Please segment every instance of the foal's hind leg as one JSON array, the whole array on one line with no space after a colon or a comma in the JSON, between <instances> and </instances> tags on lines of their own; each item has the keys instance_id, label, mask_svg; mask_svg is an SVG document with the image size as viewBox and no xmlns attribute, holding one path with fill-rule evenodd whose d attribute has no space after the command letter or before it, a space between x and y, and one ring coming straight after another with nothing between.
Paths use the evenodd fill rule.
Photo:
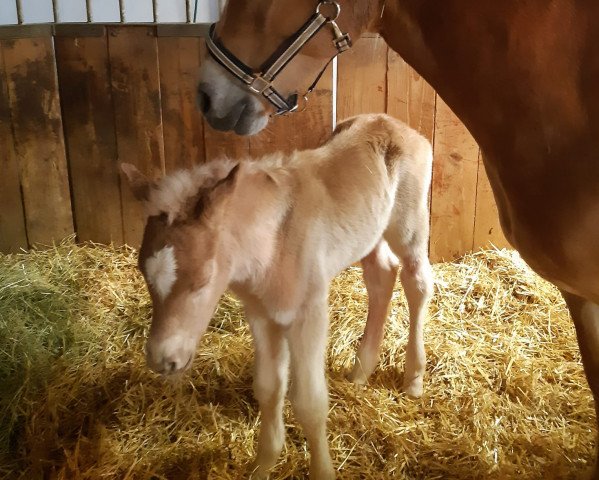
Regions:
<instances>
[{"instance_id":1,"label":"foal's hind leg","mask_svg":"<svg viewBox=\"0 0 599 480\"><path fill-rule=\"evenodd\" d=\"M426 364L426 359L423 334L424 325L428 302L432 294L433 286L432 270L427 255L423 252L408 249L399 253L402 261L402 269L400 277L408 303L410 322L408 343L406 349L406 354L403 389L409 396L421 397L423 388L423 380Z\"/></svg>"},{"instance_id":2,"label":"foal's hind leg","mask_svg":"<svg viewBox=\"0 0 599 480\"><path fill-rule=\"evenodd\" d=\"M350 380L358 384L364 384L375 368L379 361L380 349L384 334L384 326L388 313L391 297L397 274L399 262L396 257L391 251L386 241L381 240L369 255L362 259L364 281L367 289L369 302L368 309L368 315L364 335L357 352L354 367L349 376Z\"/></svg>"},{"instance_id":3,"label":"foal's hind leg","mask_svg":"<svg viewBox=\"0 0 599 480\"><path fill-rule=\"evenodd\" d=\"M597 420L599 420L599 305L586 300L580 297L565 292L561 292L567 304L574 323L586 377L594 397L595 408ZM599 480L599 449L598 452L592 478L596 480Z\"/></svg>"}]
</instances>

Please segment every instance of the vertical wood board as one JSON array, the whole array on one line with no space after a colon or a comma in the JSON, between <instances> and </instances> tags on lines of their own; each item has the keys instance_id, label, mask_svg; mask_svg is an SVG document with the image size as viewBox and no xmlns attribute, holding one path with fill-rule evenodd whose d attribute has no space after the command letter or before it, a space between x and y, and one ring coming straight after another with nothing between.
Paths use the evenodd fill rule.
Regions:
<instances>
[{"instance_id":1,"label":"vertical wood board","mask_svg":"<svg viewBox=\"0 0 599 480\"><path fill-rule=\"evenodd\" d=\"M23 192L28 239L31 244L41 243L48 244L61 239L74 232L70 199L69 184L54 57L51 38L27 38L3 43L3 50L7 74L16 154L20 168L20 175Z\"/></svg>"},{"instance_id":2,"label":"vertical wood board","mask_svg":"<svg viewBox=\"0 0 599 480\"><path fill-rule=\"evenodd\" d=\"M56 38L57 65L61 91L63 118L72 185L72 197L78 240L91 240L102 243L123 243L119 177L117 166L117 154L113 107L110 87L107 42L106 36L77 38L66 37Z\"/></svg>"},{"instance_id":3,"label":"vertical wood board","mask_svg":"<svg viewBox=\"0 0 599 480\"><path fill-rule=\"evenodd\" d=\"M129 27L109 27L109 56L111 67L111 85L115 111L115 121L117 136L117 148L119 162L132 163L151 178L158 178L165 173L163 135L161 117L161 103L159 87L158 58L156 38L152 36L150 27ZM132 195L124 178L121 182L121 190L124 242L132 246L138 246L141 241L144 223L144 213L141 205Z\"/></svg>"},{"instance_id":4,"label":"vertical wood board","mask_svg":"<svg viewBox=\"0 0 599 480\"><path fill-rule=\"evenodd\" d=\"M8 88L2 48L2 42L0 42L0 173L0 252L6 253L15 252L22 248L27 248L27 240L25 222L20 185L19 173L12 131L12 122L10 109Z\"/></svg>"},{"instance_id":5,"label":"vertical wood board","mask_svg":"<svg viewBox=\"0 0 599 480\"><path fill-rule=\"evenodd\" d=\"M388 48L384 40L377 36L360 38L351 49L338 56L337 109L337 122L349 117L362 113L385 113L386 107L387 87L386 83L387 67L387 52Z\"/></svg>"},{"instance_id":6,"label":"vertical wood board","mask_svg":"<svg viewBox=\"0 0 599 480\"><path fill-rule=\"evenodd\" d=\"M436 101L434 156L431 207L431 239L430 252L432 261L451 260L472 249L473 243L478 161L478 146L466 128L440 97Z\"/></svg>"},{"instance_id":7,"label":"vertical wood board","mask_svg":"<svg viewBox=\"0 0 599 480\"><path fill-rule=\"evenodd\" d=\"M200 64L201 39L192 37L186 38L176 38L160 37L158 43L160 74L160 82L166 171L170 172L180 168L187 168L205 162L204 129L201 113L197 107L196 98Z\"/></svg>"},{"instance_id":8,"label":"vertical wood board","mask_svg":"<svg viewBox=\"0 0 599 480\"><path fill-rule=\"evenodd\" d=\"M433 88L394 51L389 48L388 55L387 86L387 113L392 116L401 120L422 134L432 143L434 130L435 100L435 93Z\"/></svg>"}]
</instances>

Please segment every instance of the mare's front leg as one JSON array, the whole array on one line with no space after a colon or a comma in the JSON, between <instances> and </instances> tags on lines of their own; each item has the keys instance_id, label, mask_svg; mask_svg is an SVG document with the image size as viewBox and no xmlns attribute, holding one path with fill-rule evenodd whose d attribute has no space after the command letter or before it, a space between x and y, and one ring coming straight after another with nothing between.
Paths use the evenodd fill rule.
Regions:
<instances>
[{"instance_id":1,"label":"mare's front leg","mask_svg":"<svg viewBox=\"0 0 599 480\"><path fill-rule=\"evenodd\" d=\"M384 327L387 316L399 265L398 259L391 251L386 241L381 240L369 255L362 259L363 275L365 284L368 294L368 314L364 334L358 349L353 369L349 376L349 380L359 384L365 384L379 362L380 348L384 334Z\"/></svg>"},{"instance_id":2,"label":"mare's front leg","mask_svg":"<svg viewBox=\"0 0 599 480\"><path fill-rule=\"evenodd\" d=\"M317 292L318 298L310 300L308 304L303 306L287 331L287 335L291 356L291 402L296 418L302 427L307 440L311 457L310 468L310 476L312 480L328 480L336 477L329 451L326 430L326 424L328 413L328 391L325 376L325 357L328 329L327 302L326 288L321 292Z\"/></svg>"},{"instance_id":3,"label":"mare's front leg","mask_svg":"<svg viewBox=\"0 0 599 480\"><path fill-rule=\"evenodd\" d=\"M594 397L597 420L599 420L599 305L569 293L561 292L567 304L574 323L586 377ZM599 452L596 457L596 462L592 477L594 479L599 480Z\"/></svg>"},{"instance_id":4,"label":"mare's front leg","mask_svg":"<svg viewBox=\"0 0 599 480\"><path fill-rule=\"evenodd\" d=\"M269 470L276 464L284 445L285 433L282 411L288 382L289 351L283 328L264 316L258 315L248 310L247 314L255 346L255 370L253 384L254 394L259 404L261 419L256 458L254 463L252 478L257 479L267 479Z\"/></svg>"}]
</instances>

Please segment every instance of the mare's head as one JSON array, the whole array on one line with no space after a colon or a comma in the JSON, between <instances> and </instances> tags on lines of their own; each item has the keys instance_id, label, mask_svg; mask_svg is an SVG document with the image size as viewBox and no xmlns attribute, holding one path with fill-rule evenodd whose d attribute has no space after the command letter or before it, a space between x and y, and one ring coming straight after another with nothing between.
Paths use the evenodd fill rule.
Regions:
<instances>
[{"instance_id":1,"label":"mare's head","mask_svg":"<svg viewBox=\"0 0 599 480\"><path fill-rule=\"evenodd\" d=\"M139 266L151 295L153 310L151 327L146 349L147 362L150 367L159 373L171 374L185 370L191 365L198 340L206 330L219 299L228 286L231 266L230 252L226 248L227 207L235 187L239 166L227 162L211 167L201 167L191 171L179 172L164 178L156 183L150 181L131 164L123 164L122 169L128 179L135 197L143 203L148 217L139 254Z\"/></svg>"},{"instance_id":2,"label":"mare's head","mask_svg":"<svg viewBox=\"0 0 599 480\"><path fill-rule=\"evenodd\" d=\"M263 73L264 67L269 64L273 56L281 53L281 48L314 14L319 3L315 0L228 0L221 18L215 28L214 35L223 47L253 71ZM238 134L249 135L255 134L265 127L271 114L275 112L275 107L260 94L253 93L245 85L211 57L206 57L201 71L198 89L198 104L205 117L213 128L224 131L234 131ZM276 77L272 84L285 100L296 94L302 96L330 59L339 52L333 42L333 30L325 24L301 49ZM338 0L340 12L336 20L341 30L356 40L361 33L380 16L383 0ZM323 15L331 19L335 14L335 5L328 0L320 7Z\"/></svg>"}]
</instances>

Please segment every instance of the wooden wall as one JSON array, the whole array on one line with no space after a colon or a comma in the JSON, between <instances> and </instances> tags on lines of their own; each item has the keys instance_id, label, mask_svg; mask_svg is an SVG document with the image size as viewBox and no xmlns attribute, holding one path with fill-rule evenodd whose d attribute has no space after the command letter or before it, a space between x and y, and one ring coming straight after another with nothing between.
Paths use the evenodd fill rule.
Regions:
<instances>
[{"instance_id":1,"label":"wooden wall","mask_svg":"<svg viewBox=\"0 0 599 480\"><path fill-rule=\"evenodd\" d=\"M195 106L196 77L205 46L199 37L157 37L153 26L113 26L100 29L100 36L64 36L0 40L0 232L0 251L11 252L36 244L48 244L76 232L78 239L138 245L143 227L142 214L116 169L121 161L133 163L150 175L158 175L224 155L239 157L260 155L270 151L309 148L319 144L331 133L333 101L337 106L337 121L360 112L386 112L408 122L433 142L435 151L431 205L431 253L433 260L449 259L490 242L500 246L505 244L477 145L461 123L432 89L377 37L364 38L338 60L337 98L333 98L333 77L330 70L322 78L305 112L273 120L267 130L252 138L214 132L201 118Z\"/></svg>"}]
</instances>

